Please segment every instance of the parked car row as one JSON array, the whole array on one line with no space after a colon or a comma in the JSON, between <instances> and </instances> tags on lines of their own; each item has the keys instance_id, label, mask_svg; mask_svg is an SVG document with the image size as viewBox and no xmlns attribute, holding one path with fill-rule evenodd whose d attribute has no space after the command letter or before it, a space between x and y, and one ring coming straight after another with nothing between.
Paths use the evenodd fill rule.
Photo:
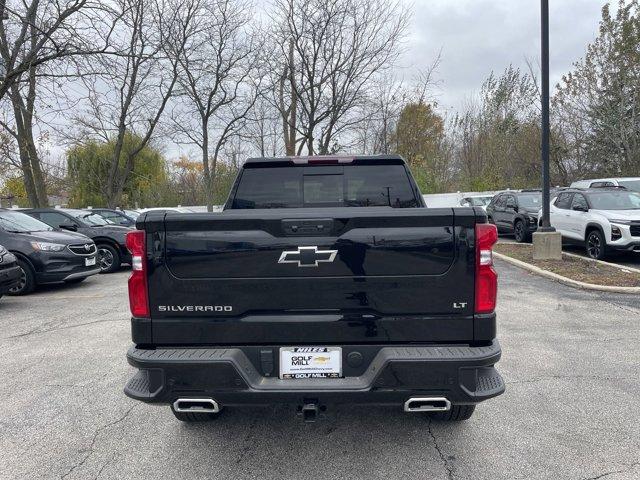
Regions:
<instances>
[{"instance_id":1,"label":"parked car row","mask_svg":"<svg viewBox=\"0 0 640 480\"><path fill-rule=\"evenodd\" d=\"M126 234L132 228L117 225L91 210L44 208L40 209L27 209L21 211L56 229L79 233L93 240L97 248L97 261L102 273L109 273L119 270L122 264L130 262L130 255L126 248L125 239Z\"/></svg>"},{"instance_id":2,"label":"parked car row","mask_svg":"<svg viewBox=\"0 0 640 480\"><path fill-rule=\"evenodd\" d=\"M562 235L564 243L583 245L588 256L595 259L603 259L609 254L616 251L640 252L640 178L610 178L574 182L573 187L552 189L550 212L550 224ZM502 192L494 196L486 209L489 221L496 225L499 233L512 234L517 242L530 241L532 235L537 229L540 223L542 203L541 191L527 190Z\"/></svg>"},{"instance_id":3,"label":"parked car row","mask_svg":"<svg viewBox=\"0 0 640 480\"><path fill-rule=\"evenodd\" d=\"M0 208L0 297L5 294L16 295L25 295L32 292L38 285L54 283L77 283L92 275L118 271L123 264L131 263L131 256L126 246L126 234L135 227L137 217L144 212L151 211L188 213L194 210L184 207L159 207L139 210L126 210L103 208L73 209L69 208L32 208L8 210Z\"/></svg>"},{"instance_id":4,"label":"parked car row","mask_svg":"<svg viewBox=\"0 0 640 480\"><path fill-rule=\"evenodd\" d=\"M126 210L103 208L76 209L56 208L0 209L0 297L5 294L24 295L33 291L38 285L56 283L77 283L94 274L116 272L122 265L131 263L131 256L126 246L126 233L134 228L137 217L146 211L175 212L186 213L194 210L183 207L158 207L139 210Z\"/></svg>"},{"instance_id":5,"label":"parked car row","mask_svg":"<svg viewBox=\"0 0 640 480\"><path fill-rule=\"evenodd\" d=\"M42 208L42 209L0 210L0 294L24 295L33 291L38 285L56 283L78 283L90 276L100 273L110 273L119 269L123 263L129 263L131 259L125 245L125 235L132 228L116 225L90 210Z\"/></svg>"}]
</instances>

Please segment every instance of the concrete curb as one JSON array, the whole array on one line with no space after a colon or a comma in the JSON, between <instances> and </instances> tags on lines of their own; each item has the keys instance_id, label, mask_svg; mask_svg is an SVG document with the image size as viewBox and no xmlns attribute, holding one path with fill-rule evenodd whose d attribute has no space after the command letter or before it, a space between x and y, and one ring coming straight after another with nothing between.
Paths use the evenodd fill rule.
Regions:
<instances>
[{"instance_id":1,"label":"concrete curb","mask_svg":"<svg viewBox=\"0 0 640 480\"><path fill-rule=\"evenodd\" d=\"M549 271L540 268L533 265L493 251L493 256L501 260L557 282L569 286L585 290L598 291L614 293L640 294L640 287L629 287L607 286L593 284L577 281Z\"/></svg>"},{"instance_id":2,"label":"concrete curb","mask_svg":"<svg viewBox=\"0 0 640 480\"><path fill-rule=\"evenodd\" d=\"M593 262L617 268L622 270L640 273L640 269L635 268L624 265L620 265L615 263L599 260L594 259L584 256L573 253L567 252L563 250L561 254L576 258L580 258L586 261ZM532 244L506 241L499 241L500 242L497 244L525 246L529 246Z\"/></svg>"}]
</instances>

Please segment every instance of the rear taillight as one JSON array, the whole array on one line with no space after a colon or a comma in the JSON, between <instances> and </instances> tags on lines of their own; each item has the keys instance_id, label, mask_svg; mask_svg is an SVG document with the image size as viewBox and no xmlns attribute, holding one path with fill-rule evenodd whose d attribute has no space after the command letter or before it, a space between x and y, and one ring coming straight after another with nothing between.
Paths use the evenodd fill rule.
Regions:
<instances>
[{"instance_id":1,"label":"rear taillight","mask_svg":"<svg viewBox=\"0 0 640 480\"><path fill-rule=\"evenodd\" d=\"M492 248L498 239L497 230L494 224L476 224L475 228L476 244L476 269L475 292L475 313L490 313L495 310L497 295L497 274L493 267Z\"/></svg>"},{"instance_id":2,"label":"rear taillight","mask_svg":"<svg viewBox=\"0 0 640 480\"><path fill-rule=\"evenodd\" d=\"M135 230L127 233L126 238L126 245L132 256L132 273L129 279L128 284L130 308L131 314L135 317L149 317L149 311L147 287L146 257L145 240L145 232L140 230Z\"/></svg>"}]
</instances>

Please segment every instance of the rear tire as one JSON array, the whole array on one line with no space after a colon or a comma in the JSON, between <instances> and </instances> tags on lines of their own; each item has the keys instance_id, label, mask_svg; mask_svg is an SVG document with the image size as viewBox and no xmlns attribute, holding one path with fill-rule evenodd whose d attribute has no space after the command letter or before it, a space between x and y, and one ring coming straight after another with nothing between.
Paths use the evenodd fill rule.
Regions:
<instances>
[{"instance_id":1,"label":"rear tire","mask_svg":"<svg viewBox=\"0 0 640 480\"><path fill-rule=\"evenodd\" d=\"M441 421L461 421L468 420L473 414L475 410L476 405L452 405L450 411L440 412L434 412L430 413L430 417L434 420Z\"/></svg>"},{"instance_id":2,"label":"rear tire","mask_svg":"<svg viewBox=\"0 0 640 480\"><path fill-rule=\"evenodd\" d=\"M606 242L604 237L602 233L597 228L588 232L587 237L585 241L585 248L587 256L593 259L600 260L604 259L607 255L606 246Z\"/></svg>"},{"instance_id":3,"label":"rear tire","mask_svg":"<svg viewBox=\"0 0 640 480\"><path fill-rule=\"evenodd\" d=\"M101 271L100 273L112 273L120 269L121 263L121 259L119 251L113 246L109 244L101 244L97 246L98 251L97 260L98 265Z\"/></svg>"},{"instance_id":4,"label":"rear tire","mask_svg":"<svg viewBox=\"0 0 640 480\"><path fill-rule=\"evenodd\" d=\"M196 422L208 422L217 419L221 412L216 413L204 412L176 412L171 405L171 410L175 417L179 420L183 422L187 422L191 423Z\"/></svg>"},{"instance_id":5,"label":"rear tire","mask_svg":"<svg viewBox=\"0 0 640 480\"><path fill-rule=\"evenodd\" d=\"M9 295L16 296L26 295L34 291L36 286L36 280L34 271L28 263L21 259L17 259L17 263L21 270L21 276L19 284L8 292Z\"/></svg>"}]
</instances>

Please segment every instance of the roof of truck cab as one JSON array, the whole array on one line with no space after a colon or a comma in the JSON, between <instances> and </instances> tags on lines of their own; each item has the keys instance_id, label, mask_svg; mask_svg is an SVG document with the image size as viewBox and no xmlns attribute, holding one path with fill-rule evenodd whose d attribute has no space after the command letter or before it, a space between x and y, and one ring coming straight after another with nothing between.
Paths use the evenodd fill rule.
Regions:
<instances>
[{"instance_id":1,"label":"roof of truck cab","mask_svg":"<svg viewBox=\"0 0 640 480\"><path fill-rule=\"evenodd\" d=\"M378 161L381 163L392 160L405 163L404 159L398 155L315 155L313 156L301 156L279 157L264 157L250 158L245 161L245 165L252 164L279 163L309 164L327 162L335 162L339 164L343 163L346 164L361 161L374 162Z\"/></svg>"}]
</instances>

